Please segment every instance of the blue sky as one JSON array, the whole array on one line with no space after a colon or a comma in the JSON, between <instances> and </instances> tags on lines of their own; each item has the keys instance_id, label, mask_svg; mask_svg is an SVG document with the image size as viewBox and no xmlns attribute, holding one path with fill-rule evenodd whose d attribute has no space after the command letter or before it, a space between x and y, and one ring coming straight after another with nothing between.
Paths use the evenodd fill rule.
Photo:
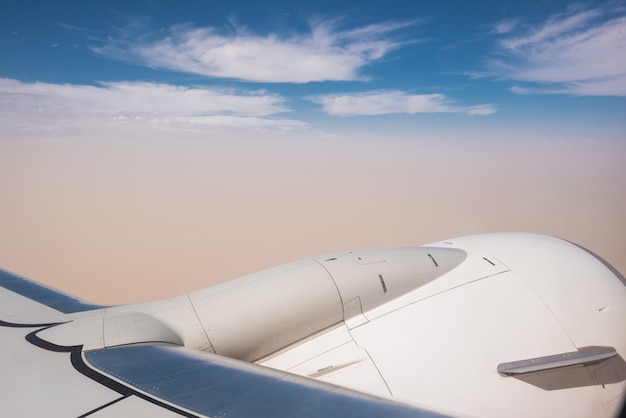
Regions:
<instances>
[{"instance_id":1,"label":"blue sky","mask_svg":"<svg viewBox=\"0 0 626 418\"><path fill-rule=\"evenodd\" d=\"M424 244L457 236L498 231L529 231L564 237L592 249L625 272L626 243L626 1L616 1L344 1L54 1L12 0L3 2L0 29L0 197L0 266L35 279L59 278L48 283L100 303L169 297L303 257L355 248ZM138 288L120 294L132 281Z\"/></svg>"},{"instance_id":2,"label":"blue sky","mask_svg":"<svg viewBox=\"0 0 626 418\"><path fill-rule=\"evenodd\" d=\"M2 32L0 36L0 117L16 130L66 121L155 121L195 129L243 128L286 131L367 132L372 130L406 132L422 130L450 135L464 132L500 134L508 129L531 133L599 135L619 139L626 130L626 3L622 1L594 2L538 1L432 2L390 1L329 1L307 2L279 1L86 1L80 2L10 1L0 17Z\"/></svg>"}]
</instances>

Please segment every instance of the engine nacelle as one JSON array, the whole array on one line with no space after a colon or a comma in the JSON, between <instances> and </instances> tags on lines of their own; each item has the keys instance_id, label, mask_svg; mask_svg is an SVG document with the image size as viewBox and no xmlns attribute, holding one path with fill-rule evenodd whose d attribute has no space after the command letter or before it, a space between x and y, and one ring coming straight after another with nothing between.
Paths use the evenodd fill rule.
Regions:
<instances>
[{"instance_id":1,"label":"engine nacelle","mask_svg":"<svg viewBox=\"0 0 626 418\"><path fill-rule=\"evenodd\" d=\"M339 323L354 320L358 322L365 312L383 305L414 290L444 274L463 262L466 256L465 251L451 248L416 247L379 250L368 250L334 254L292 263L238 279L191 294L190 299L215 352L222 355L252 362Z\"/></svg>"}]
</instances>

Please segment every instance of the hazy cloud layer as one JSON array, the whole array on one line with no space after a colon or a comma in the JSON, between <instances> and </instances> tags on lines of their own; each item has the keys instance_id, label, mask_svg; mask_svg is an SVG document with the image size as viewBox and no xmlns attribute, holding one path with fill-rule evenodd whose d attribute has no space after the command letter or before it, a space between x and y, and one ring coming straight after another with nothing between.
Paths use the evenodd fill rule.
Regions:
<instances>
[{"instance_id":1,"label":"hazy cloud layer","mask_svg":"<svg viewBox=\"0 0 626 418\"><path fill-rule=\"evenodd\" d=\"M478 140L435 138L416 132L398 137L392 133L370 136L320 136L313 133L242 135L231 141L207 141L205 133L189 132L175 135L163 130L129 142L126 136L65 136L59 140L0 141L0 232L2 267L99 303L137 302L172 297L280 264L307 257L358 248L415 245L476 233L514 231L538 232L566 238L595 251L626 274L626 188L622 187L626 176L626 143L622 141L576 141L539 134L537 138L507 137L507 132Z\"/></svg>"},{"instance_id":2,"label":"hazy cloud layer","mask_svg":"<svg viewBox=\"0 0 626 418\"><path fill-rule=\"evenodd\" d=\"M321 105L326 113L337 116L376 115L399 113L415 114L420 113L465 113L471 115L488 115L496 112L495 105L488 104L465 107L454 105L448 97L442 94L409 94L405 92L392 90L393 91L371 91L353 94L334 94L311 96L310 100Z\"/></svg>"},{"instance_id":3,"label":"hazy cloud layer","mask_svg":"<svg viewBox=\"0 0 626 418\"><path fill-rule=\"evenodd\" d=\"M237 122L238 126L285 127L303 126L303 122L269 117L290 110L284 106L284 100L281 96L263 91L240 91L139 82L126 82L104 83L98 86L42 83L26 83L11 79L0 79L0 118L8 122L23 119L28 120L29 125L35 126L43 120L53 120L57 123L64 121L121 120L126 121L130 120L172 123L180 122L185 124L231 126Z\"/></svg>"},{"instance_id":4,"label":"hazy cloud layer","mask_svg":"<svg viewBox=\"0 0 626 418\"><path fill-rule=\"evenodd\" d=\"M534 27L527 27L521 32L503 22L498 26L500 33L507 33L506 37L500 40L499 45L505 57L492 61L492 69L496 74L505 78L519 81L537 83L531 87L517 86L512 91L519 93L561 93L579 95L599 95L626 96L626 17L623 10L611 11L598 8L592 9L572 8L565 13L552 16L541 25Z\"/></svg>"},{"instance_id":5,"label":"hazy cloud layer","mask_svg":"<svg viewBox=\"0 0 626 418\"><path fill-rule=\"evenodd\" d=\"M151 67L215 77L230 78L254 82L276 82L305 83L319 81L341 81L366 79L358 72L365 66L382 58L392 50L400 46L401 42L394 39L392 35L402 29L415 24L417 22L385 22L348 30L338 30L335 21L327 22L317 21L311 23L309 33L281 36L276 34L256 35L241 27L233 33L219 33L216 28L195 28L188 25L175 26L169 29L166 36L161 36L155 39L149 35L126 34L118 39L110 39L105 46L92 49L97 53L117 59L127 60Z\"/></svg>"},{"instance_id":6,"label":"hazy cloud layer","mask_svg":"<svg viewBox=\"0 0 626 418\"><path fill-rule=\"evenodd\" d=\"M307 127L306 123L301 121L288 119L278 119L249 116L219 115L211 116L178 117L172 118L172 122L183 123L187 123L196 126L200 125L238 128L275 128L283 130L299 127Z\"/></svg>"}]
</instances>

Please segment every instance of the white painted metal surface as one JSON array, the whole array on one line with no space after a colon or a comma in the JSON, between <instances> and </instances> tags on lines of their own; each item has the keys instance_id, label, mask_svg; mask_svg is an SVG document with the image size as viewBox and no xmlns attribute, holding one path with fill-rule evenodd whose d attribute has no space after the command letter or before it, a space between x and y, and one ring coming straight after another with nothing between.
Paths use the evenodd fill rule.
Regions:
<instances>
[{"instance_id":1,"label":"white painted metal surface","mask_svg":"<svg viewBox=\"0 0 626 418\"><path fill-rule=\"evenodd\" d=\"M180 411L165 410L157 403L139 399L125 388L130 381L110 376L99 382L68 356L106 348L162 343L246 361L344 387L459 416L492 417L550 416L555 417L617 416L626 393L626 284L609 268L586 250L556 238L527 234L492 234L455 239L422 247L356 251L328 255L285 265L177 298L159 302L106 308L89 306L70 297L4 273L0 275L0 331L2 339L0 390L4 409L14 416L76 416L101 406L92 416L144 415L177 417ZM51 405L47 410L31 404L20 407L20 396L28 391L41 392ZM587 362L559 361L580 349L606 354ZM524 373L498 373L498 364L524 364ZM73 388L81 399L66 407L67 395L62 387ZM182 385L192 369L176 377ZM15 328L20 324L32 324L32 328ZM43 324L64 322L45 329Z\"/></svg>"},{"instance_id":2,"label":"white painted metal surface","mask_svg":"<svg viewBox=\"0 0 626 418\"><path fill-rule=\"evenodd\" d=\"M318 376L324 380L382 394L387 393L408 402L417 401L461 415L488 417L560 416L564 417L615 416L622 404L625 390L626 367L622 355L596 364L542 372L523 378L507 377L497 373L497 365L502 362L569 352L589 345L614 347L619 353L626 354L626 288L614 274L593 257L576 246L555 238L525 234L493 234L433 244L445 248L464 249L468 255L462 264L444 275L384 304L362 312L368 320L349 327L353 343L367 353L386 385L386 390L363 378L356 368L346 368ZM309 375L307 367L296 368L288 362L291 349L261 364ZM308 360L301 359L303 366L328 356L327 352L310 348ZM305 357L300 346L295 346L300 358Z\"/></svg>"}]
</instances>

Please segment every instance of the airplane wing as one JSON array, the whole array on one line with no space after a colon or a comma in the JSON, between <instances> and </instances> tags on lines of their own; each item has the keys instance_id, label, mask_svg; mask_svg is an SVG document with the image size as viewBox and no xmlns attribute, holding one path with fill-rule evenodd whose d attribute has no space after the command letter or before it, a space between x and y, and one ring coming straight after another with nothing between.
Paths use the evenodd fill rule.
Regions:
<instances>
[{"instance_id":1,"label":"airplane wing","mask_svg":"<svg viewBox=\"0 0 626 418\"><path fill-rule=\"evenodd\" d=\"M385 416L566 417L617 417L626 396L626 279L597 255L567 241L539 235L510 233L465 237L417 247L351 251L298 261L164 301L116 306L94 305L13 274L0 270L0 405L3 417L92 417L147 416L156 417L273 416Z\"/></svg>"},{"instance_id":2,"label":"airplane wing","mask_svg":"<svg viewBox=\"0 0 626 418\"><path fill-rule=\"evenodd\" d=\"M347 416L370 417L439 417L444 416L430 411L281 371L245 362L166 343L140 343L85 351L83 345L60 345L39 336L64 324L79 320L107 308L86 303L63 293L4 271L0 271L0 371L0 397L3 417L91 417L98 418L128 416L173 417L213 417L220 416L243 417Z\"/></svg>"}]
</instances>

